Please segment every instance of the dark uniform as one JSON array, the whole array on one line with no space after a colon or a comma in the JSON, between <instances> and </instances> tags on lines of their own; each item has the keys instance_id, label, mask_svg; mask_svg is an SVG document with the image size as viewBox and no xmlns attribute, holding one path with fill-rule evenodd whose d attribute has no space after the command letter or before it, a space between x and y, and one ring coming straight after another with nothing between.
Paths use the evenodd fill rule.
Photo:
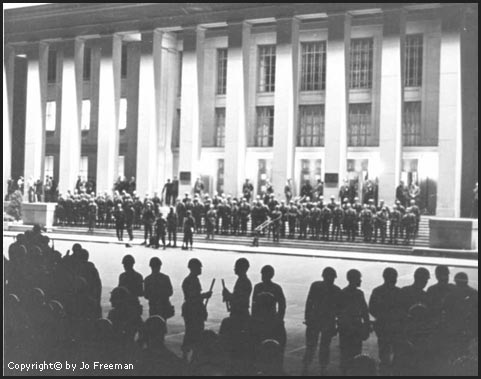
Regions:
<instances>
[{"instance_id":1,"label":"dark uniform","mask_svg":"<svg viewBox=\"0 0 481 379\"><path fill-rule=\"evenodd\" d=\"M168 246L172 246L171 245L173 239L173 247L176 247L177 231L178 220L177 215L174 211L172 207L171 208L169 213L167 216L168 241L169 240Z\"/></svg>"},{"instance_id":2,"label":"dark uniform","mask_svg":"<svg viewBox=\"0 0 481 379\"><path fill-rule=\"evenodd\" d=\"M378 232L379 231L380 236L382 244L383 243L385 243L386 236L386 232L388 216L386 211L384 210L380 210L382 211L377 212L375 220L375 225L374 242L377 242Z\"/></svg>"},{"instance_id":3,"label":"dark uniform","mask_svg":"<svg viewBox=\"0 0 481 379\"><path fill-rule=\"evenodd\" d=\"M405 243L408 244L415 238L416 222L416 216L412 213L410 209L405 213L405 214L402 219L402 222L404 226L405 230Z\"/></svg>"},{"instance_id":4,"label":"dark uniform","mask_svg":"<svg viewBox=\"0 0 481 379\"><path fill-rule=\"evenodd\" d=\"M399 227L401 222L401 214L398 209L394 207L390 214L390 224L389 228L390 232L390 243L393 244L393 243L397 244L398 242Z\"/></svg>"},{"instance_id":5,"label":"dark uniform","mask_svg":"<svg viewBox=\"0 0 481 379\"><path fill-rule=\"evenodd\" d=\"M297 208L293 205L291 205L287 214L288 220L289 230L289 234L288 238L292 239L292 237L293 239L295 234L296 222L298 217L298 213Z\"/></svg>"},{"instance_id":6,"label":"dark uniform","mask_svg":"<svg viewBox=\"0 0 481 379\"><path fill-rule=\"evenodd\" d=\"M206 215L206 229L207 235L206 239L214 239L214 231L217 217L216 212L213 206L213 204Z\"/></svg>"},{"instance_id":7,"label":"dark uniform","mask_svg":"<svg viewBox=\"0 0 481 379\"><path fill-rule=\"evenodd\" d=\"M155 224L155 247L158 248L160 247L159 242L160 241L162 241L163 247L164 250L166 246L165 241L166 230L167 222L164 217L160 214L158 218L156 219Z\"/></svg>"},{"instance_id":8,"label":"dark uniform","mask_svg":"<svg viewBox=\"0 0 481 379\"><path fill-rule=\"evenodd\" d=\"M360 215L361 221L361 228L364 239L364 242L371 242L373 226L373 215L371 211L368 207L366 207L361 211Z\"/></svg>"},{"instance_id":9,"label":"dark uniform","mask_svg":"<svg viewBox=\"0 0 481 379\"><path fill-rule=\"evenodd\" d=\"M307 228L309 224L310 218L310 213L308 209L307 209L305 205L303 205L300 210L298 214L299 222L299 227L300 231L299 235L299 239L303 238L303 239L307 238Z\"/></svg>"},{"instance_id":10,"label":"dark uniform","mask_svg":"<svg viewBox=\"0 0 481 379\"><path fill-rule=\"evenodd\" d=\"M160 273L153 273L147 276L144 281L144 297L149 301L149 316L159 315L165 320L169 312L169 307L171 306L169 298L173 295L173 291L171 282L169 276L159 272Z\"/></svg>"},{"instance_id":11,"label":"dark uniform","mask_svg":"<svg viewBox=\"0 0 481 379\"><path fill-rule=\"evenodd\" d=\"M183 221L185 216L186 210L184 202L180 201L179 201L176 206L176 213L178 217L178 228L181 228L183 225Z\"/></svg>"},{"instance_id":12,"label":"dark uniform","mask_svg":"<svg viewBox=\"0 0 481 379\"><path fill-rule=\"evenodd\" d=\"M281 223L282 225L282 218L283 216L279 208L279 206L277 206L275 210L271 213L271 219L274 221L272 222L273 240L275 242L279 242Z\"/></svg>"},{"instance_id":13,"label":"dark uniform","mask_svg":"<svg viewBox=\"0 0 481 379\"><path fill-rule=\"evenodd\" d=\"M88 207L88 228L89 232L93 232L96 224L98 208L96 203L92 200L91 201Z\"/></svg>"},{"instance_id":14,"label":"dark uniform","mask_svg":"<svg viewBox=\"0 0 481 379\"><path fill-rule=\"evenodd\" d=\"M310 224L309 226L311 234L311 238L314 239L318 240L320 236L321 224L321 209L316 205L312 208L310 216Z\"/></svg>"},{"instance_id":15,"label":"dark uniform","mask_svg":"<svg viewBox=\"0 0 481 379\"><path fill-rule=\"evenodd\" d=\"M348 207L345 212L344 217L344 228L347 234L347 241L348 241L352 240L354 243L357 226L357 215L356 211L349 206Z\"/></svg>"},{"instance_id":16,"label":"dark uniform","mask_svg":"<svg viewBox=\"0 0 481 379\"><path fill-rule=\"evenodd\" d=\"M201 232L202 226L202 221L201 223L202 218L203 206L197 199L194 199L192 211L192 214L194 218L196 227L195 227L197 233Z\"/></svg>"},{"instance_id":17,"label":"dark uniform","mask_svg":"<svg viewBox=\"0 0 481 379\"><path fill-rule=\"evenodd\" d=\"M119 205L115 210L114 212L115 224L117 238L121 241L123 240L123 232L125 220L125 215L123 209Z\"/></svg>"},{"instance_id":18,"label":"dark uniform","mask_svg":"<svg viewBox=\"0 0 481 379\"><path fill-rule=\"evenodd\" d=\"M193 234L195 227L195 221L191 214L187 213L187 215L184 220L183 230L184 234L184 238L182 248L188 249L188 246L190 242L191 248L192 250L193 246Z\"/></svg>"},{"instance_id":19,"label":"dark uniform","mask_svg":"<svg viewBox=\"0 0 481 379\"><path fill-rule=\"evenodd\" d=\"M336 242L340 237L341 242L342 241L342 237L341 226L343 222L344 216L344 212L340 206L341 205L337 205L333 212L332 219L333 228L332 233L333 239L335 238Z\"/></svg>"},{"instance_id":20,"label":"dark uniform","mask_svg":"<svg viewBox=\"0 0 481 379\"><path fill-rule=\"evenodd\" d=\"M150 241L152 237L153 228L153 224L155 220L155 214L151 207L149 205L144 211L142 218L143 223L144 227L144 244L149 245L150 245Z\"/></svg>"},{"instance_id":21,"label":"dark uniform","mask_svg":"<svg viewBox=\"0 0 481 379\"><path fill-rule=\"evenodd\" d=\"M125 212L125 226L129 236L130 241L134 240L133 239L133 226L135 218L135 211L133 206L131 202L128 202L125 207L124 214Z\"/></svg>"},{"instance_id":22,"label":"dark uniform","mask_svg":"<svg viewBox=\"0 0 481 379\"><path fill-rule=\"evenodd\" d=\"M138 297L143 296L143 278L141 274L132 269L120 274L119 279L118 286L127 288L131 296L137 299L138 302Z\"/></svg>"},{"instance_id":23,"label":"dark uniform","mask_svg":"<svg viewBox=\"0 0 481 379\"><path fill-rule=\"evenodd\" d=\"M231 217L232 233L233 235L237 235L239 231L240 219L240 208L235 201L234 203L233 201L231 208Z\"/></svg>"}]
</instances>

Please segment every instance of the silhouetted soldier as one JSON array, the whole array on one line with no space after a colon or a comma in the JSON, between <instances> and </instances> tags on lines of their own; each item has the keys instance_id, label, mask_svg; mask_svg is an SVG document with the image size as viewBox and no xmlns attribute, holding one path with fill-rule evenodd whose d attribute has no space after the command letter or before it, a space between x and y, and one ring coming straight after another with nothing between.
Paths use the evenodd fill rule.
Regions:
<instances>
[{"instance_id":1,"label":"silhouetted soldier","mask_svg":"<svg viewBox=\"0 0 481 379\"><path fill-rule=\"evenodd\" d=\"M201 285L198 276L200 276L202 272L202 264L198 259L194 258L188 262L188 266L190 273L184 280L182 284L182 288L184 296L184 302L182 306L182 317L184 318L185 326L185 332L182 349L184 359L186 359L188 354L199 342L202 332L204 329L204 324L207 319L207 312L203 302L204 299L208 299L212 296L212 292L208 292L202 293Z\"/></svg>"},{"instance_id":2,"label":"silhouetted soldier","mask_svg":"<svg viewBox=\"0 0 481 379\"><path fill-rule=\"evenodd\" d=\"M170 248L173 239L173 247L176 247L177 233L178 219L177 215L174 211L174 207L170 205L170 210L167 216L167 220L168 240L168 245Z\"/></svg>"},{"instance_id":3,"label":"silhouetted soldier","mask_svg":"<svg viewBox=\"0 0 481 379\"><path fill-rule=\"evenodd\" d=\"M162 213L159 213L159 217L156 219L155 224L155 248L159 248L160 246L159 241L162 241L163 246L162 244L164 251L166 247L165 239L167 222L163 216Z\"/></svg>"},{"instance_id":4,"label":"silhouetted soldier","mask_svg":"<svg viewBox=\"0 0 481 379\"><path fill-rule=\"evenodd\" d=\"M122 346L133 342L136 332L140 330L142 325L142 320L141 316L142 312L142 307L138 301L132 295L127 288L119 286L113 289L111 293L110 300L112 307L108 315L108 319L112 322L113 328L117 335L120 337Z\"/></svg>"},{"instance_id":5,"label":"silhouetted soldier","mask_svg":"<svg viewBox=\"0 0 481 379\"><path fill-rule=\"evenodd\" d=\"M142 217L142 221L144 226L144 242L141 244L144 245L150 246L150 241L152 237L153 232L152 230L153 224L155 221L155 214L153 210L152 211L152 206L148 203L146 208L143 213Z\"/></svg>"},{"instance_id":6,"label":"silhouetted soldier","mask_svg":"<svg viewBox=\"0 0 481 379\"><path fill-rule=\"evenodd\" d=\"M123 240L123 232L125 220L125 215L123 210L121 206L121 204L118 204L114 212L115 223L116 233L118 240L121 241Z\"/></svg>"},{"instance_id":7,"label":"silhouetted soldier","mask_svg":"<svg viewBox=\"0 0 481 379\"><path fill-rule=\"evenodd\" d=\"M134 258L130 255L125 255L122 260L125 272L120 274L119 279L118 287L125 287L134 298L138 301L138 297L143 296L143 279L142 275L134 270L134 266L135 262Z\"/></svg>"},{"instance_id":8,"label":"silhouetted soldier","mask_svg":"<svg viewBox=\"0 0 481 379\"><path fill-rule=\"evenodd\" d=\"M397 208L395 204L390 214L390 224L389 228L390 232L390 243L393 244L397 244L398 242L399 227L401 222L401 214L399 210Z\"/></svg>"},{"instance_id":9,"label":"silhouetted soldier","mask_svg":"<svg viewBox=\"0 0 481 379\"><path fill-rule=\"evenodd\" d=\"M369 303L369 310L371 314L376 320L374 323L374 330L378 338L378 345L380 364L381 375L390 375L392 367L392 355L396 355L398 346L402 331L402 315L400 293L400 288L396 286L398 274L394 268L388 267L383 271L384 284L375 288L372 292Z\"/></svg>"},{"instance_id":10,"label":"silhouetted soldier","mask_svg":"<svg viewBox=\"0 0 481 379\"><path fill-rule=\"evenodd\" d=\"M255 317L259 311L257 302L258 300L258 296L264 293L268 293L272 295L275 301L276 307L276 314L278 319L282 321L284 320L285 313L286 309L286 300L281 286L271 281L275 273L273 267L269 265L265 265L261 270L262 282L255 285L253 293L252 302L252 316Z\"/></svg>"},{"instance_id":11,"label":"silhouetted soldier","mask_svg":"<svg viewBox=\"0 0 481 379\"><path fill-rule=\"evenodd\" d=\"M231 317L239 320L239 323L245 323L250 315L249 311L250 297L252 290L252 285L247 276L247 273L249 266L248 260L244 258L240 258L235 262L234 272L238 277L232 293L228 289L224 288L222 292L223 299L230 304L230 309Z\"/></svg>"},{"instance_id":12,"label":"silhouetted soldier","mask_svg":"<svg viewBox=\"0 0 481 379\"><path fill-rule=\"evenodd\" d=\"M448 267L444 265L440 265L435 267L435 276L438 282L428 288L426 292L427 294L429 310L430 310L433 318L433 321L438 324L441 322L442 316L442 312L444 304L446 298L455 288L454 284L449 283L449 276L450 272Z\"/></svg>"},{"instance_id":13,"label":"silhouetted soldier","mask_svg":"<svg viewBox=\"0 0 481 379\"><path fill-rule=\"evenodd\" d=\"M340 338L341 368L344 372L352 363L353 358L362 352L362 342L369 337L370 325L368 310L363 291L359 290L361 283L361 274L357 269L352 269L347 272L347 279L349 283L342 291L338 323Z\"/></svg>"},{"instance_id":14,"label":"silhouetted soldier","mask_svg":"<svg viewBox=\"0 0 481 379\"><path fill-rule=\"evenodd\" d=\"M412 285L406 286L401 289L401 308L404 315L407 316L409 308L418 303L428 306L428 298L426 292L424 290L430 277L429 271L426 268L420 267L415 270L414 277L414 282Z\"/></svg>"},{"instance_id":15,"label":"silhouetted soldier","mask_svg":"<svg viewBox=\"0 0 481 379\"><path fill-rule=\"evenodd\" d=\"M347 233L347 241L351 241L354 242L355 240L356 231L357 227L357 213L352 207L350 203L347 203L347 208L344 215L344 226L345 230Z\"/></svg>"},{"instance_id":16,"label":"silhouetted soldier","mask_svg":"<svg viewBox=\"0 0 481 379\"><path fill-rule=\"evenodd\" d=\"M87 250L81 249L79 253L79 265L78 274L86 280L87 285L87 289L89 297L95 301L95 306L96 310L95 315L96 318L100 318L102 316L101 305L101 299L102 285L100 277L97 269L93 263L89 261L89 254Z\"/></svg>"},{"instance_id":17,"label":"silhouetted soldier","mask_svg":"<svg viewBox=\"0 0 481 379\"><path fill-rule=\"evenodd\" d=\"M182 249L187 250L189 247L189 242L191 251L193 248L193 235L195 227L195 221L190 210L188 210L186 215L183 226L184 239L183 240Z\"/></svg>"},{"instance_id":18,"label":"silhouetted soldier","mask_svg":"<svg viewBox=\"0 0 481 379\"><path fill-rule=\"evenodd\" d=\"M179 193L179 182L176 176L175 175L172 181L172 204L175 204Z\"/></svg>"},{"instance_id":19,"label":"silhouetted soldier","mask_svg":"<svg viewBox=\"0 0 481 379\"><path fill-rule=\"evenodd\" d=\"M339 202L336 202L336 206L333 211L332 216L332 224L333 226L332 231L333 241L335 238L336 242L339 238L341 242L342 241L342 237L341 226L343 222L344 216L344 212L341 207Z\"/></svg>"},{"instance_id":20,"label":"silhouetted soldier","mask_svg":"<svg viewBox=\"0 0 481 379\"><path fill-rule=\"evenodd\" d=\"M194 198L192 212L195 222L195 231L198 233L202 231L202 217L203 205L200 203L198 198Z\"/></svg>"},{"instance_id":21,"label":"silhouetted soldier","mask_svg":"<svg viewBox=\"0 0 481 379\"><path fill-rule=\"evenodd\" d=\"M341 294L340 288L333 284L337 276L335 269L327 266L322 273L323 281L318 281L311 284L305 307L306 341L306 349L303 361L303 376L307 375L308 368L314 357L319 339L319 334L321 334L319 349L319 361L321 369L321 375L325 375L327 367L329 363L329 353L331 340L337 334L336 323L336 319L339 309Z\"/></svg>"},{"instance_id":22,"label":"silhouetted soldier","mask_svg":"<svg viewBox=\"0 0 481 379\"><path fill-rule=\"evenodd\" d=\"M149 302L149 316L158 315L160 316L165 320L173 316L173 309L169 299L173 294L172 285L169 276L166 275L160 272L162 264L161 260L156 257L152 257L149 264L153 272L144 279L144 296Z\"/></svg>"}]
</instances>

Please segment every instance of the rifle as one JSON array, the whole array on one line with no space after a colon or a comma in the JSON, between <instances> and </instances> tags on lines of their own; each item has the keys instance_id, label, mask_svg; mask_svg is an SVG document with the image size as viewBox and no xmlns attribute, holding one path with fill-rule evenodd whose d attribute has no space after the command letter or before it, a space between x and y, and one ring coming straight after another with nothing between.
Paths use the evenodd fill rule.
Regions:
<instances>
[{"instance_id":1,"label":"rifle","mask_svg":"<svg viewBox=\"0 0 481 379\"><path fill-rule=\"evenodd\" d=\"M211 285L209 291L210 292L212 292L215 282L215 278L213 279L212 280ZM204 306L207 307L207 306L209 299L208 297L205 302Z\"/></svg>"},{"instance_id":2,"label":"rifle","mask_svg":"<svg viewBox=\"0 0 481 379\"><path fill-rule=\"evenodd\" d=\"M226 308L227 312L230 312L231 310L230 301L226 300L223 296L223 302L227 303L226 304ZM225 290L226 289L225 284L224 278L223 280L222 278L222 282L223 290Z\"/></svg>"}]
</instances>

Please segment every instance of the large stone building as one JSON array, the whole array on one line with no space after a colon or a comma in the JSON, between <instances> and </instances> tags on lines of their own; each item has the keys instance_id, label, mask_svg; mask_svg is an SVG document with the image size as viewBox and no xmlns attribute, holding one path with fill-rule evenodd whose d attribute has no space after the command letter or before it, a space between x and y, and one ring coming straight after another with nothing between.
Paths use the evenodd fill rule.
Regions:
<instances>
[{"instance_id":1,"label":"large stone building","mask_svg":"<svg viewBox=\"0 0 481 379\"><path fill-rule=\"evenodd\" d=\"M477 106L477 5L420 3L389 4L261 3L175 3L167 4L137 3L55 4L4 11L4 189L8 177L42 178L53 175L62 193L74 187L78 175L96 179L97 191L110 190L118 175L136 178L139 195L161 190L166 179L179 175L182 191L190 190L195 179L201 175L209 192L219 191L239 195L245 178L250 178L258 192L269 179L280 197L287 179L292 177L297 193L304 180L325 179L325 197L336 193L345 178L356 184L360 194L367 179L379 183L379 197L392 205L399 180L419 182L421 207L431 214L456 217L469 215L474 184L477 180L478 129Z\"/></svg>"}]
</instances>

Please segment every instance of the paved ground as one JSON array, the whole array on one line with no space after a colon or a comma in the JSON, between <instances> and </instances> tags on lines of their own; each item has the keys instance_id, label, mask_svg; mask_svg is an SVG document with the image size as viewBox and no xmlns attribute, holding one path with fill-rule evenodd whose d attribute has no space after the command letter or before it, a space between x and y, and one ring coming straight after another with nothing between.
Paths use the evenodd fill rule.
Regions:
<instances>
[{"instance_id":1,"label":"paved ground","mask_svg":"<svg viewBox=\"0 0 481 379\"><path fill-rule=\"evenodd\" d=\"M304 334L303 315L305 299L311 282L320 279L321 270L328 265L334 267L338 273L337 286L344 287L347 283L345 279L346 272L351 268L358 268L363 275L361 288L368 299L373 288L382 282L382 270L388 265L396 268L399 273L398 285L403 286L411 283L413 271L419 264L373 261L369 260L358 260L350 256L346 259L327 258L322 256L291 256L286 253L279 255L262 253L262 248L253 254L218 250L200 249L187 252L179 249L155 250L136 245L132 248L127 248L123 245L110 243L82 242L83 246L90 251L90 258L97 266L103 283L102 302L103 313L105 317L110 308L109 298L110 292L118 282L118 276L122 271L121 258L127 253L132 254L136 260L135 269L145 276L151 272L148 264L151 257L159 256L163 263L162 271L170 276L174 287L174 294L172 301L176 309L176 314L168 323L167 343L176 353L180 353L180 346L183 336L183 321L179 314L182 301L181 282L188 272L187 263L190 258L197 257L204 263L203 274L200 279L204 290L208 288L213 277L217 279L212 297L208 306L209 318L207 327L217 332L221 321L226 315L225 306L222 302L221 293L221 278L225 279L227 286L231 289L236 279L233 270L235 259L244 256L249 259L251 266L248 274L253 284L260 282L260 270L263 265L270 264L276 269L275 281L282 285L287 299L286 327L288 336L286 355L286 370L291 374L299 374L301 361L304 351ZM463 265L463 261L446 260L452 267L452 277L456 272L464 271L469 275L471 286L478 288L477 262L475 267ZM332 347L332 356L333 364L331 374L338 374L337 366L339 355L338 342L335 338ZM365 352L377 357L376 338L372 336L364 345ZM72 241L56 240L55 248L64 254L72 245ZM4 233L3 247L5 252L12 240L8 233ZM434 266L426 259L423 266L428 268L434 278ZM144 319L147 315L147 305L144 301ZM312 375L317 374L317 366L313 366ZM438 264L442 258L433 259L433 264ZM375 259L383 259L377 255Z\"/></svg>"}]
</instances>

